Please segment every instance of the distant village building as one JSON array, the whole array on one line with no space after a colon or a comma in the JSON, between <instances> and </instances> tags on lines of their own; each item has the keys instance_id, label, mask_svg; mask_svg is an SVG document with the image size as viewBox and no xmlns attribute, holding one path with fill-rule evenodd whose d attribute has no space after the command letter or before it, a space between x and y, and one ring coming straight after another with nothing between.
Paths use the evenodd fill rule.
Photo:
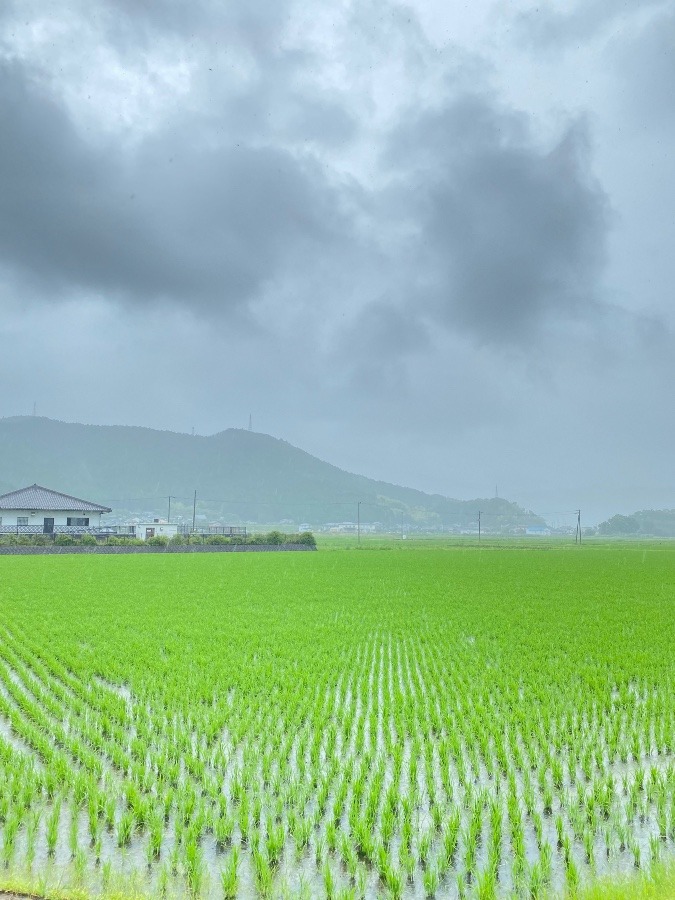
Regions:
<instances>
[{"instance_id":1,"label":"distant village building","mask_svg":"<svg viewBox=\"0 0 675 900\"><path fill-rule=\"evenodd\" d=\"M0 496L0 533L29 534L54 534L58 533L75 534L94 531L100 527L102 514L111 512L110 508L34 484L29 486Z\"/></svg>"}]
</instances>

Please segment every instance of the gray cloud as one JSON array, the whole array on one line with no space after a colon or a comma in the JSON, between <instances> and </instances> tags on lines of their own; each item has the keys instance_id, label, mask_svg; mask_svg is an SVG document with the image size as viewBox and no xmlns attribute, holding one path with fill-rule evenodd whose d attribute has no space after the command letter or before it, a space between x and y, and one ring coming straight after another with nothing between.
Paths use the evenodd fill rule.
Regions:
<instances>
[{"instance_id":1,"label":"gray cloud","mask_svg":"<svg viewBox=\"0 0 675 900\"><path fill-rule=\"evenodd\" d=\"M420 307L449 326L464 328L482 340L512 342L529 341L548 317L587 314L598 301L598 281L604 257L608 201L591 175L585 127L580 123L570 126L552 149L543 148L528 134L527 121L482 97L464 96L439 109L425 112L407 121L391 138L391 158L402 178L398 196L403 215L414 209L417 261L416 300Z\"/></svg>"},{"instance_id":2,"label":"gray cloud","mask_svg":"<svg viewBox=\"0 0 675 900\"><path fill-rule=\"evenodd\" d=\"M253 298L270 281L317 253L331 253L346 238L349 223L338 193L311 157L297 158L282 146L235 143L236 132L216 143L194 139L201 123L190 119L144 142L139 149L124 150L112 143L88 143L77 131L60 105L37 79L29 77L19 63L0 63L0 115L11 138L0 147L0 189L4 198L0 218L0 258L32 282L40 281L50 292L85 289L139 304L167 299L199 309L224 310Z\"/></svg>"},{"instance_id":3,"label":"gray cloud","mask_svg":"<svg viewBox=\"0 0 675 900\"><path fill-rule=\"evenodd\" d=\"M517 30L522 38L533 45L550 51L561 50L575 44L584 43L598 36L605 34L618 22L640 12L650 10L664 5L664 0L625 0L620 5L612 0L583 0L569 10L560 10L553 6L539 4L518 14L516 18Z\"/></svg>"},{"instance_id":4,"label":"gray cloud","mask_svg":"<svg viewBox=\"0 0 675 900\"><path fill-rule=\"evenodd\" d=\"M621 96L623 108L627 110L638 126L659 132L673 128L675 124L675 104L673 100L675 93L675 12L670 4L667 11L652 18L641 27L622 37L611 46L610 58L612 66L622 86Z\"/></svg>"}]
</instances>

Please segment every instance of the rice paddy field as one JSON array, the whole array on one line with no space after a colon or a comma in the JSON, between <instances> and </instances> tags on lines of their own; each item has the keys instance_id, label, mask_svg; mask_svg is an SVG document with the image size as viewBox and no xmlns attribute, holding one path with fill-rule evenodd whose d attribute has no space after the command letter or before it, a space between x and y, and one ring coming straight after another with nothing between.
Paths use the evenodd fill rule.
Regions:
<instances>
[{"instance_id":1,"label":"rice paddy field","mask_svg":"<svg viewBox=\"0 0 675 900\"><path fill-rule=\"evenodd\" d=\"M38 894L73 886L94 897L116 890L123 896L228 898L523 897L563 896L598 878L644 872L675 857L675 546L664 544L442 546L346 550L300 554L7 557L0 559L0 884L26 886Z\"/></svg>"}]
</instances>

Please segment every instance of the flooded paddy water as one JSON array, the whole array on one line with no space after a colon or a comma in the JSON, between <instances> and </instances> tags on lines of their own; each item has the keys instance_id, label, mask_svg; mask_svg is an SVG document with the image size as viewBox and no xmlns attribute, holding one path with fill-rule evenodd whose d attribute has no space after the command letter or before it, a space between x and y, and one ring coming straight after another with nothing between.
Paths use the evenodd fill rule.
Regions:
<instances>
[{"instance_id":1,"label":"flooded paddy water","mask_svg":"<svg viewBox=\"0 0 675 900\"><path fill-rule=\"evenodd\" d=\"M95 896L119 885L152 897L508 897L562 893L599 875L640 871L675 853L675 632L669 577L675 553L654 553L647 561L629 550L590 549L542 554L439 552L313 554L297 557L76 558L8 560L0 623L0 870L33 886L80 886Z\"/></svg>"}]
</instances>

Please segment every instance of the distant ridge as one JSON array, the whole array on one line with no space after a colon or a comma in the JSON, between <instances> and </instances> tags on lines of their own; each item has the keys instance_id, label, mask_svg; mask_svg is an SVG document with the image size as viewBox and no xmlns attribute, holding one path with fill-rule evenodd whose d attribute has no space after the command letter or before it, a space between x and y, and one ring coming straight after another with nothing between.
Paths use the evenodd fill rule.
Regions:
<instances>
[{"instance_id":1,"label":"distant ridge","mask_svg":"<svg viewBox=\"0 0 675 900\"><path fill-rule=\"evenodd\" d=\"M456 500L347 473L278 438L242 429L229 429L208 437L132 426L104 426L67 423L42 417L20 416L0 419L0 494L37 482L55 490L86 497L113 508L113 513L166 515L171 494L173 515L191 516L193 491L197 489L199 516L261 523L282 522L318 524L356 520L358 500L362 523L379 522L385 525L464 526L475 524L479 508L485 515L484 525L523 525L543 522L539 517L504 499Z\"/></svg>"}]
</instances>

